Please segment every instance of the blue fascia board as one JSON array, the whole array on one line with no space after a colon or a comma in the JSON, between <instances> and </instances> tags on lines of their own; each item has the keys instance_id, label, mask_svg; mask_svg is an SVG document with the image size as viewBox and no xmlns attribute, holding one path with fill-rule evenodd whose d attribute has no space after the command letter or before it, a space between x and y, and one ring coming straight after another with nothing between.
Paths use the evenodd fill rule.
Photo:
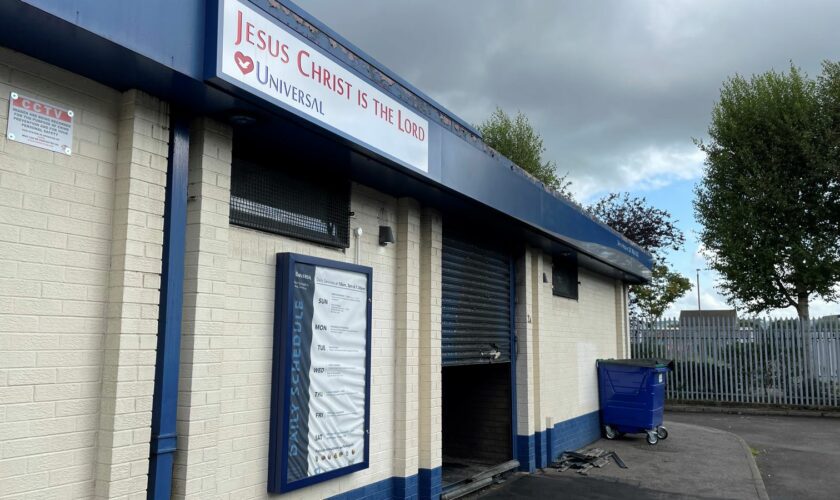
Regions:
<instances>
[{"instance_id":1,"label":"blue fascia board","mask_svg":"<svg viewBox=\"0 0 840 500\"><path fill-rule=\"evenodd\" d=\"M491 157L455 136L447 134L441 147L443 154L442 165L455 167L441 169L442 184L466 196L490 206L526 224L534 225L546 235L592 257L644 279L650 279L650 269L653 263L651 255L613 229L594 219L580 208L546 190L535 180L511 165L504 157Z\"/></svg>"},{"instance_id":2,"label":"blue fascia board","mask_svg":"<svg viewBox=\"0 0 840 500\"><path fill-rule=\"evenodd\" d=\"M140 2L101 0L21 0L26 3L102 37L178 72L200 80L204 64L203 59L205 34L205 0L148 0Z\"/></svg>"},{"instance_id":3,"label":"blue fascia board","mask_svg":"<svg viewBox=\"0 0 840 500\"><path fill-rule=\"evenodd\" d=\"M311 129L318 128L285 111L228 89L220 90L204 81L206 2L202 0L149 0L141 4L95 0L14 0L0 4L0 45L12 47L120 89L135 87L191 107L193 111L212 115L243 108L274 116L267 123L288 120ZM249 0L257 7L305 37L343 66L429 119L429 172L420 179L430 190L432 198L441 192L467 199L501 213L545 238L559 242L624 273L629 281L649 280L652 261L650 254L606 226L592 219L581 209L547 191L544 186L522 172L482 143L472 130L441 107L295 5L285 1ZM375 159L383 172L390 171L404 178L418 179L418 172L327 130L316 132ZM59 19L71 27L59 26Z\"/></svg>"}]
</instances>

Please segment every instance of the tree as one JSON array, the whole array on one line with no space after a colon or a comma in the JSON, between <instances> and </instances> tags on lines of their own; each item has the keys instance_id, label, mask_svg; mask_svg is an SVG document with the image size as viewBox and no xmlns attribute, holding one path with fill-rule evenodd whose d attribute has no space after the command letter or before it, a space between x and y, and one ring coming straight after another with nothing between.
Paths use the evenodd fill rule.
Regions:
<instances>
[{"instance_id":1,"label":"tree","mask_svg":"<svg viewBox=\"0 0 840 500\"><path fill-rule=\"evenodd\" d=\"M692 285L688 278L676 272L672 271L665 264L655 263L652 272L652 277L650 283L643 285L636 285L632 287L632 291L638 311L638 315L650 322L659 319L665 311L671 304L684 295L691 289Z\"/></svg>"},{"instance_id":2,"label":"tree","mask_svg":"<svg viewBox=\"0 0 840 500\"><path fill-rule=\"evenodd\" d=\"M548 187L556 191L566 198L573 199L569 189L571 182L566 180L566 175L558 176L556 170L556 164L552 161L542 161L545 150L542 137L533 127L527 117L519 111L514 119L498 107L488 119L476 127L481 134L484 142L506 157L518 166L535 177Z\"/></svg>"},{"instance_id":3,"label":"tree","mask_svg":"<svg viewBox=\"0 0 840 500\"><path fill-rule=\"evenodd\" d=\"M631 197L629 193L610 193L588 207L588 211L597 218L656 256L662 259L661 250L670 249L677 251L682 248L685 240L682 231L678 229L669 212L649 205L645 198Z\"/></svg>"},{"instance_id":4,"label":"tree","mask_svg":"<svg viewBox=\"0 0 840 500\"><path fill-rule=\"evenodd\" d=\"M695 141L707 156L704 177L696 190L695 213L702 226L700 238L711 255L711 267L723 277L721 287L731 304L740 304L752 313L794 306L801 321L809 318L809 300L815 296L835 301L840 277L840 64L825 62L821 76L813 81L792 64L787 73L769 72L746 79L737 75L727 80L713 109L708 142Z\"/></svg>"},{"instance_id":5,"label":"tree","mask_svg":"<svg viewBox=\"0 0 840 500\"><path fill-rule=\"evenodd\" d=\"M669 212L649 205L645 198L631 197L628 192L623 194L611 193L589 206L588 210L592 215L638 244L652 254L654 258L651 283L631 286L630 303L631 315L644 317L648 321L659 319L668 307L692 288L689 279L669 269L663 254L664 250L671 249L677 251L683 247L685 239L683 234Z\"/></svg>"}]
</instances>

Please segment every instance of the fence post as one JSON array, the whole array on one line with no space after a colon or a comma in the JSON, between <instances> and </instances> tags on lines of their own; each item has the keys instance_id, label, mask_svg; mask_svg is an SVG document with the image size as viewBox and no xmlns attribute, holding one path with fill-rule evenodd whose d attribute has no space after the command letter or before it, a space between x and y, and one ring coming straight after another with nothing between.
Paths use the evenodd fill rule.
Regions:
<instances>
[{"instance_id":1,"label":"fence post","mask_svg":"<svg viewBox=\"0 0 840 500\"><path fill-rule=\"evenodd\" d=\"M712 346L711 337L715 322L713 318L706 321L707 325L703 332L704 351L703 362L705 373L706 399L711 401L715 400L715 392L714 385L715 377L712 362L711 348Z\"/></svg>"},{"instance_id":2,"label":"fence post","mask_svg":"<svg viewBox=\"0 0 840 500\"><path fill-rule=\"evenodd\" d=\"M783 324L786 347L786 359L788 363L788 394L789 404L796 404L795 368L795 352L793 349L793 341L790 330L790 322L788 321Z\"/></svg>"},{"instance_id":3,"label":"fence post","mask_svg":"<svg viewBox=\"0 0 840 500\"><path fill-rule=\"evenodd\" d=\"M762 369L761 374L761 378L763 394L762 402L765 404L770 404L770 393L768 389L768 382L772 382L772 378L768 379L768 366L769 366L767 354L767 332L762 323L756 323L757 327L760 332L761 340L760 349L761 365Z\"/></svg>"},{"instance_id":4,"label":"fence post","mask_svg":"<svg viewBox=\"0 0 840 500\"><path fill-rule=\"evenodd\" d=\"M802 405L806 404L803 370L803 362L804 362L802 350L802 320L797 319L793 326L793 330L794 344L795 348L794 352L798 359L796 364L797 366L797 372L795 380L797 383L798 404Z\"/></svg>"},{"instance_id":5,"label":"fence post","mask_svg":"<svg viewBox=\"0 0 840 500\"><path fill-rule=\"evenodd\" d=\"M757 357L757 348L758 344L757 340L757 336L754 324L750 321L747 331L749 343L750 372L749 379L750 391L753 403L757 403L761 401L761 394L758 387L758 377L760 373L759 359Z\"/></svg>"},{"instance_id":6,"label":"fence post","mask_svg":"<svg viewBox=\"0 0 840 500\"><path fill-rule=\"evenodd\" d=\"M696 400L696 367L693 361L694 355L694 332L696 328L697 318L690 318L687 322L687 336L688 334L687 351L688 355L687 366L689 373L688 386L688 390L687 398Z\"/></svg>"},{"instance_id":7,"label":"fence post","mask_svg":"<svg viewBox=\"0 0 840 500\"><path fill-rule=\"evenodd\" d=\"M719 347L723 361L722 366L722 380L725 388L720 401L728 401L732 390L730 376L730 367L731 361L728 355L727 345L728 343L728 336L726 330L728 325L725 321L721 321L720 326L718 330L718 334L720 341Z\"/></svg>"},{"instance_id":8,"label":"fence post","mask_svg":"<svg viewBox=\"0 0 840 500\"><path fill-rule=\"evenodd\" d=\"M712 330L710 333L710 339L712 348L711 352L712 372L713 381L712 386L714 393L712 400L719 401L721 392L719 357L719 320L716 319L712 321Z\"/></svg>"},{"instance_id":9,"label":"fence post","mask_svg":"<svg viewBox=\"0 0 840 500\"><path fill-rule=\"evenodd\" d=\"M783 324L778 320L773 322L772 323L775 330L774 337L776 341L778 351L777 353L779 365L779 383L780 393L779 395L781 404L789 404L788 396L789 392L787 387L788 379L788 370L785 343L785 339L782 328Z\"/></svg>"},{"instance_id":10,"label":"fence post","mask_svg":"<svg viewBox=\"0 0 840 500\"><path fill-rule=\"evenodd\" d=\"M743 352L741 340L740 335L741 337L740 327L736 320L733 326L733 332L735 353L736 365L737 388L738 402L746 402L746 394L743 379L743 360L742 356Z\"/></svg>"},{"instance_id":11,"label":"fence post","mask_svg":"<svg viewBox=\"0 0 840 500\"><path fill-rule=\"evenodd\" d=\"M821 321L817 326L817 344L814 350L817 354L816 355L817 368L815 369L817 382L817 406L826 406L825 397L825 385L823 384L822 371L822 350L823 344L822 340L825 329L825 324Z\"/></svg>"},{"instance_id":12,"label":"fence post","mask_svg":"<svg viewBox=\"0 0 840 500\"><path fill-rule=\"evenodd\" d=\"M807 363L808 365L806 340L807 334L807 322L800 320L798 322L798 333L800 362L800 381L802 396L802 404L808 406L810 405L810 389L807 380Z\"/></svg>"},{"instance_id":13,"label":"fence post","mask_svg":"<svg viewBox=\"0 0 840 500\"><path fill-rule=\"evenodd\" d=\"M729 386L726 401L731 402L735 402L737 399L737 389L735 379L735 370L734 372L735 362L734 351L732 348L732 339L733 333L731 327L731 323L728 321L724 321L723 330L725 337L725 350L727 358L727 375Z\"/></svg>"},{"instance_id":14,"label":"fence post","mask_svg":"<svg viewBox=\"0 0 840 500\"><path fill-rule=\"evenodd\" d=\"M680 336L683 362L682 363L682 390L681 399L686 400L690 400L690 391L691 381L689 357L689 350L690 344L688 340L690 333L690 325L691 321L688 317L685 322L681 322L680 326L681 330Z\"/></svg>"},{"instance_id":15,"label":"fence post","mask_svg":"<svg viewBox=\"0 0 840 500\"><path fill-rule=\"evenodd\" d=\"M812 406L818 406L816 395L816 388L814 381L814 360L815 362L813 339L812 331L814 327L813 322L809 319L806 325L804 341L806 361L806 372L809 395L809 404Z\"/></svg>"},{"instance_id":16,"label":"fence post","mask_svg":"<svg viewBox=\"0 0 840 500\"><path fill-rule=\"evenodd\" d=\"M831 359L829 363L829 373L831 373L831 398L832 396L834 406L838 406L838 398L840 394L837 387L840 386L840 358L840 331L840 320L835 320L831 335L831 347L829 351Z\"/></svg>"},{"instance_id":17,"label":"fence post","mask_svg":"<svg viewBox=\"0 0 840 500\"><path fill-rule=\"evenodd\" d=\"M697 398L702 401L705 398L703 388L704 383L702 359L702 332L705 321L703 317L698 317L697 325L694 330L694 335L695 357L694 363L695 369Z\"/></svg>"},{"instance_id":18,"label":"fence post","mask_svg":"<svg viewBox=\"0 0 840 500\"><path fill-rule=\"evenodd\" d=\"M774 322L768 320L768 324L770 325L770 330L772 342L772 347L774 351L773 357L775 365L775 383L776 389L775 402L778 404L784 404L784 389L783 385L784 375L784 367L781 344L781 339L779 338L777 324Z\"/></svg>"}]
</instances>

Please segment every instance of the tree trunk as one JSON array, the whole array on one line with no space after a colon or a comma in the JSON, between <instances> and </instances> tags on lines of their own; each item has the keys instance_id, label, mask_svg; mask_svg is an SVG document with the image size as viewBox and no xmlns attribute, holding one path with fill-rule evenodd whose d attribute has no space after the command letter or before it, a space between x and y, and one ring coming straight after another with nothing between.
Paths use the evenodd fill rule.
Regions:
<instances>
[{"instance_id":1,"label":"tree trunk","mask_svg":"<svg viewBox=\"0 0 840 500\"><path fill-rule=\"evenodd\" d=\"M806 291L798 294L798 301L796 307L798 316L800 321L804 323L807 323L809 319L809 295Z\"/></svg>"}]
</instances>

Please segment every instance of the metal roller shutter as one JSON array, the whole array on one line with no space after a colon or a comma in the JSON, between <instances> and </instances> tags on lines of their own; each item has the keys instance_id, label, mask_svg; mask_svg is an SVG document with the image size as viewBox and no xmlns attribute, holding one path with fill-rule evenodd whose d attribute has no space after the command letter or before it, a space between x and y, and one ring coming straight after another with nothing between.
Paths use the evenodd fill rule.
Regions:
<instances>
[{"instance_id":1,"label":"metal roller shutter","mask_svg":"<svg viewBox=\"0 0 840 500\"><path fill-rule=\"evenodd\" d=\"M485 245L477 244L444 230L442 260L442 361L444 366L510 362L511 322L511 259L509 254Z\"/></svg>"}]
</instances>

